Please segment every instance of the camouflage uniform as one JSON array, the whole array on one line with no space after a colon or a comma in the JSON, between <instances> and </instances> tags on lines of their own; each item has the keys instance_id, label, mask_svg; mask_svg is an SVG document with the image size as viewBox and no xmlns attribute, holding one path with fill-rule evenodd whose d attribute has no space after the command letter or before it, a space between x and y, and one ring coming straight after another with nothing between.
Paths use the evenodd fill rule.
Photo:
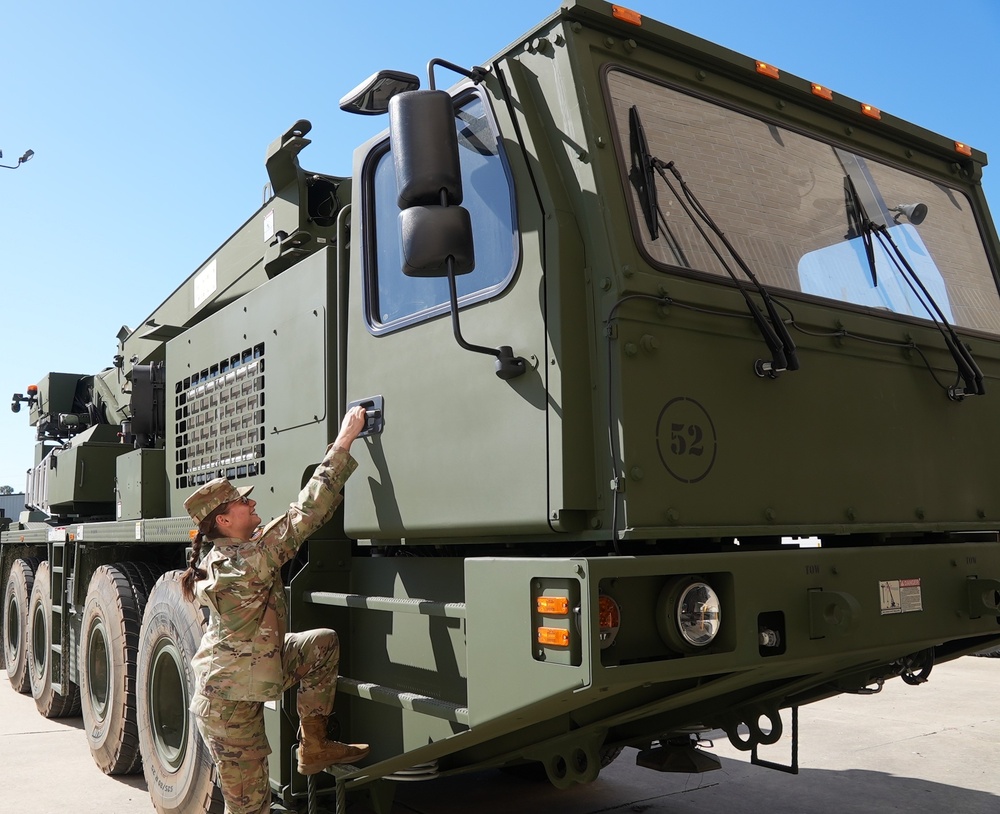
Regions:
<instances>
[{"instance_id":1,"label":"camouflage uniform","mask_svg":"<svg viewBox=\"0 0 1000 814\"><path fill-rule=\"evenodd\" d=\"M297 708L300 717L332 713L339 658L339 643L336 632L326 629L286 634L287 612L280 570L309 535L328 522L342 501L341 488L358 464L348 453L332 446L286 514L271 521L250 541L224 538L213 541L214 546L200 564L208 576L196 584L197 598L211 610L208 626L192 664L198 686L191 707L201 733L217 765L228 814L267 814L271 805L267 761L270 750L264 730L263 702L277 700L283 692L298 683ZM216 479L195 492L184 504L197 524L221 504L250 493L248 488L235 489L226 479Z\"/></svg>"}]
</instances>

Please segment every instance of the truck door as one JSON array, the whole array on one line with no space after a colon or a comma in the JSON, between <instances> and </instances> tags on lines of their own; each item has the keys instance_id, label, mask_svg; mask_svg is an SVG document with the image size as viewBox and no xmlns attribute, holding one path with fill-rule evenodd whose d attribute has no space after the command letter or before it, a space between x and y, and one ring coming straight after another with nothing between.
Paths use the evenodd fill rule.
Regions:
<instances>
[{"instance_id":1,"label":"truck door","mask_svg":"<svg viewBox=\"0 0 1000 814\"><path fill-rule=\"evenodd\" d=\"M468 343L492 347L508 346L527 361L525 374L505 381L494 373L494 357L461 348L454 337L447 278L404 276L394 162L388 134L374 139L356 152L347 337L346 401L366 400L379 411L379 429L354 446L359 468L347 489L345 521L350 536L393 542L431 538L532 534L548 528L546 395L537 360L545 357L544 295L540 263L524 261L512 176L486 97L472 87L454 97L463 191L462 205L472 217L475 269L456 278L461 331Z\"/></svg>"}]
</instances>

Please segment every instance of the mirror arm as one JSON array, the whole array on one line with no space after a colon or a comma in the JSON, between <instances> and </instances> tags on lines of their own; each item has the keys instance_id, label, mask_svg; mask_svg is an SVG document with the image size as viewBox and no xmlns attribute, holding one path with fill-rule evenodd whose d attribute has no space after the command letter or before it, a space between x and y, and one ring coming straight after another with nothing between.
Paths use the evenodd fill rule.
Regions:
<instances>
[{"instance_id":1,"label":"mirror arm","mask_svg":"<svg viewBox=\"0 0 1000 814\"><path fill-rule=\"evenodd\" d=\"M454 258L450 256L446 260L453 331L457 343L465 350L492 355L496 357L495 366L496 375L500 378L506 380L515 378L525 373L527 368L526 360L521 357L514 357L511 346L503 346L495 348L472 344L465 340L460 329L456 279L454 271Z\"/></svg>"},{"instance_id":2,"label":"mirror arm","mask_svg":"<svg viewBox=\"0 0 1000 814\"><path fill-rule=\"evenodd\" d=\"M487 73L486 69L479 66L475 66L470 70L440 58L434 58L428 62L427 69L429 89L436 89L433 70L435 66L440 66L451 70L472 80L475 84L479 84L485 77Z\"/></svg>"}]
</instances>

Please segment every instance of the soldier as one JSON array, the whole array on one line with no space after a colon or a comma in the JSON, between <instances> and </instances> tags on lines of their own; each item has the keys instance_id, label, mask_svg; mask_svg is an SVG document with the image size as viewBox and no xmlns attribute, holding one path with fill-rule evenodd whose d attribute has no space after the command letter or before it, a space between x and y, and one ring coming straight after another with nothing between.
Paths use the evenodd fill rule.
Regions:
<instances>
[{"instance_id":1,"label":"soldier","mask_svg":"<svg viewBox=\"0 0 1000 814\"><path fill-rule=\"evenodd\" d=\"M288 512L259 529L261 519L255 512L255 501L248 498L253 486L236 488L224 477L205 483L184 502L197 527L190 564L181 581L185 594L209 607L209 622L192 664L196 679L196 692L190 708L217 767L228 814L268 814L271 800L267 761L270 750L264 730L263 702L277 700L283 691L299 682L296 705L300 721L298 771L307 776L334 764L357 762L370 752L367 744L345 744L327 739L327 722L333 708L339 658L339 642L336 632L327 628L286 634L286 608L280 568L295 555L304 540L329 520L342 501L341 487L358 465L348 451L365 424L365 408L355 407L345 415L338 436ZM200 563L202 542L210 540L215 545Z\"/></svg>"}]
</instances>

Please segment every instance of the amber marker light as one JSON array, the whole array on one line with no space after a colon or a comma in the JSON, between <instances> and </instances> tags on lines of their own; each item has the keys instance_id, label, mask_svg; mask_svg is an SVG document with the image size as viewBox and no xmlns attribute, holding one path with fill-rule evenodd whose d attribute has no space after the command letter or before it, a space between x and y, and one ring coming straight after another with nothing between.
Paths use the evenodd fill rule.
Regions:
<instances>
[{"instance_id":1,"label":"amber marker light","mask_svg":"<svg viewBox=\"0 0 1000 814\"><path fill-rule=\"evenodd\" d=\"M862 103L860 106L861 113L864 115L877 120L881 120L881 111L877 108L868 104Z\"/></svg>"},{"instance_id":2,"label":"amber marker light","mask_svg":"<svg viewBox=\"0 0 1000 814\"><path fill-rule=\"evenodd\" d=\"M959 153L963 155L971 157L972 153L972 148L968 145L961 142L955 141L955 150Z\"/></svg>"},{"instance_id":3,"label":"amber marker light","mask_svg":"<svg viewBox=\"0 0 1000 814\"><path fill-rule=\"evenodd\" d=\"M811 83L811 90L812 94L831 102L833 98L833 94L832 90L816 83Z\"/></svg>"},{"instance_id":4,"label":"amber marker light","mask_svg":"<svg viewBox=\"0 0 1000 814\"><path fill-rule=\"evenodd\" d=\"M637 12L621 6L612 5L612 14L614 18L637 26L642 26L642 16Z\"/></svg>"},{"instance_id":5,"label":"amber marker light","mask_svg":"<svg viewBox=\"0 0 1000 814\"><path fill-rule=\"evenodd\" d=\"M37 385L32 384L27 387L27 392L29 396L33 396L37 395L38 389Z\"/></svg>"},{"instance_id":6,"label":"amber marker light","mask_svg":"<svg viewBox=\"0 0 1000 814\"><path fill-rule=\"evenodd\" d=\"M769 78L778 79L780 78L780 73L777 67L765 62L760 61L756 61L756 72Z\"/></svg>"},{"instance_id":7,"label":"amber marker light","mask_svg":"<svg viewBox=\"0 0 1000 814\"><path fill-rule=\"evenodd\" d=\"M537 598L536 605L538 613L545 615L569 615L569 601L568 597L560 596L542 596Z\"/></svg>"},{"instance_id":8,"label":"amber marker light","mask_svg":"<svg viewBox=\"0 0 1000 814\"><path fill-rule=\"evenodd\" d=\"M569 631L566 629L546 627L539 627L537 630L537 639L539 643L544 645L569 647Z\"/></svg>"}]
</instances>

